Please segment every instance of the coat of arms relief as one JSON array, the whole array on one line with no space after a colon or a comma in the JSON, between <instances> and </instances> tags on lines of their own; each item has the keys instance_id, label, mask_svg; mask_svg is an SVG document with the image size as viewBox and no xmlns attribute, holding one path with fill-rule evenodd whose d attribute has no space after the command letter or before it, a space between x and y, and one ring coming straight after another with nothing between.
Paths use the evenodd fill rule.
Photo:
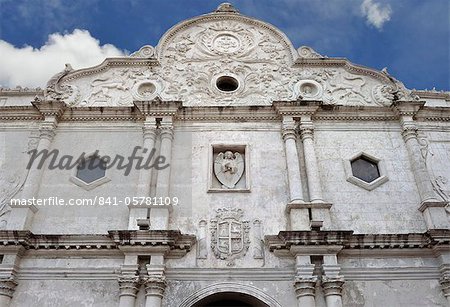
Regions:
<instances>
[{"instance_id":1,"label":"coat of arms relief","mask_svg":"<svg viewBox=\"0 0 450 307\"><path fill-rule=\"evenodd\" d=\"M248 250L250 245L250 226L249 221L243 219L243 210L234 208L224 208L216 210L216 217L211 220L210 228L211 232L211 247L216 258L229 261L227 265L231 266L234 265L234 260L244 256Z\"/></svg>"}]
</instances>

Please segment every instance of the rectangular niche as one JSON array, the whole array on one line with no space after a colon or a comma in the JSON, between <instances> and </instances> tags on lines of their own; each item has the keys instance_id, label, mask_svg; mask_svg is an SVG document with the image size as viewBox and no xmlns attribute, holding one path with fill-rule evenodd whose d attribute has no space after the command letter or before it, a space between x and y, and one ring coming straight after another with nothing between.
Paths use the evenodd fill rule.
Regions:
<instances>
[{"instance_id":1,"label":"rectangular niche","mask_svg":"<svg viewBox=\"0 0 450 307\"><path fill-rule=\"evenodd\" d=\"M209 157L208 161L209 165L208 172L208 192L250 192L249 175L249 152L247 144L227 144L221 143L219 144L211 144L209 151Z\"/></svg>"}]
</instances>

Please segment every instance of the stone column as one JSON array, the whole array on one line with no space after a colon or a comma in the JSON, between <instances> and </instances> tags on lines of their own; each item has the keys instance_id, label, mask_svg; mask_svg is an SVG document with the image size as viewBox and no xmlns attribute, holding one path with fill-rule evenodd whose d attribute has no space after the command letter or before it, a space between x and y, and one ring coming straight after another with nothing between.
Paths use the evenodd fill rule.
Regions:
<instances>
[{"instance_id":1,"label":"stone column","mask_svg":"<svg viewBox=\"0 0 450 307\"><path fill-rule=\"evenodd\" d=\"M344 277L340 275L340 266L337 260L337 254L342 248L341 246L337 246L331 247L330 245L329 250L329 254L323 255L323 264L322 266L324 275L322 276L321 283L325 298L327 307L342 307L342 292L344 281Z\"/></svg>"},{"instance_id":2,"label":"stone column","mask_svg":"<svg viewBox=\"0 0 450 307\"><path fill-rule=\"evenodd\" d=\"M167 284L164 276L156 276L154 277L148 277L144 278L144 282L146 294L146 298L145 307L162 307L162 300L164 296L164 292Z\"/></svg>"},{"instance_id":3,"label":"stone column","mask_svg":"<svg viewBox=\"0 0 450 307\"><path fill-rule=\"evenodd\" d=\"M304 203L300 171L300 167L297 148L295 128L296 126L295 122L292 117L286 116L283 119L282 135L285 145L287 170L289 186L290 199L290 203Z\"/></svg>"},{"instance_id":4,"label":"stone column","mask_svg":"<svg viewBox=\"0 0 450 307\"><path fill-rule=\"evenodd\" d=\"M401 122L402 128L402 136L406 145L412 168L418 189L420 197L422 203L427 202L433 201L437 201L434 190L432 185L431 180L426 167L425 160L421 154L421 149L418 140L417 130L418 130L417 126L410 120L402 116Z\"/></svg>"},{"instance_id":5,"label":"stone column","mask_svg":"<svg viewBox=\"0 0 450 307\"><path fill-rule=\"evenodd\" d=\"M143 144L144 162L145 164L146 157L151 155L154 150L155 146L156 132L156 123L154 117L146 117L143 128ZM150 192L152 173L153 168L149 169L143 168L139 172L139 178L136 196L139 197L151 197ZM128 229L133 230L138 230L139 228L137 224L138 219L148 219L148 211L149 207L145 205L139 206L133 205L129 205L129 224ZM156 154L153 154L153 158L156 158Z\"/></svg>"},{"instance_id":6,"label":"stone column","mask_svg":"<svg viewBox=\"0 0 450 307\"><path fill-rule=\"evenodd\" d=\"M303 146L305 161L306 170L308 181L309 198L311 203L323 203L322 189L318 165L314 145L314 126L311 120L310 116L302 116L299 128L302 142L303 142Z\"/></svg>"},{"instance_id":7,"label":"stone column","mask_svg":"<svg viewBox=\"0 0 450 307\"><path fill-rule=\"evenodd\" d=\"M314 270L314 266L311 262L309 255L299 254L301 251L297 246L290 249L295 256L296 260L296 269L294 283L294 287L298 303L298 307L315 307L315 287L318 279L317 276L313 275Z\"/></svg>"},{"instance_id":8,"label":"stone column","mask_svg":"<svg viewBox=\"0 0 450 307\"><path fill-rule=\"evenodd\" d=\"M137 254L125 253L124 263L121 267L121 275L118 276L119 290L120 290L119 299L119 307L134 307L136 298L139 288L138 263L138 258Z\"/></svg>"},{"instance_id":9,"label":"stone column","mask_svg":"<svg viewBox=\"0 0 450 307\"><path fill-rule=\"evenodd\" d=\"M156 198L157 204L162 197L163 203L166 197L170 197L170 183L171 161L173 133L172 117L164 117L159 128L160 128L160 134L161 142L160 155L165 158L165 165L169 166L161 170L157 170ZM160 206L152 206L150 213L150 222L152 230L167 230L169 222L169 214L171 207L167 205Z\"/></svg>"},{"instance_id":10,"label":"stone column","mask_svg":"<svg viewBox=\"0 0 450 307\"><path fill-rule=\"evenodd\" d=\"M2 278L4 279L0 279L0 307L7 307L9 306L17 285L17 282L13 279L15 278Z\"/></svg>"},{"instance_id":11,"label":"stone column","mask_svg":"<svg viewBox=\"0 0 450 307\"><path fill-rule=\"evenodd\" d=\"M298 307L315 307L315 286L317 282L317 276L311 276L309 277L296 277L294 284L295 291L298 303Z\"/></svg>"},{"instance_id":12,"label":"stone column","mask_svg":"<svg viewBox=\"0 0 450 307\"><path fill-rule=\"evenodd\" d=\"M41 183L41 179L45 169L47 168L49 161L52 157L52 155L39 167L42 155L36 158L36 159L30 167L21 195L21 199L32 199L37 197ZM11 211L6 228L9 230L30 230L31 224L34 214L38 210L34 205L26 206L11 204ZM37 154L42 151L48 151L55 136L56 132L55 132L57 125L57 116L53 115L49 116L46 116L44 121L41 124L38 144L36 149Z\"/></svg>"},{"instance_id":13,"label":"stone column","mask_svg":"<svg viewBox=\"0 0 450 307\"><path fill-rule=\"evenodd\" d=\"M150 263L147 267L147 276L143 280L145 287L146 294L146 298L145 307L161 307L165 289L167 285L166 280L164 273L165 269L164 260L164 255L151 255Z\"/></svg>"},{"instance_id":14,"label":"stone column","mask_svg":"<svg viewBox=\"0 0 450 307\"><path fill-rule=\"evenodd\" d=\"M135 306L135 302L138 290L139 290L139 277L137 276L119 276L118 280L120 293L119 296L119 307L133 307Z\"/></svg>"},{"instance_id":15,"label":"stone column","mask_svg":"<svg viewBox=\"0 0 450 307\"><path fill-rule=\"evenodd\" d=\"M326 277L328 276L322 276L322 286L324 293L325 298L327 307L342 307L342 292L344 281L342 277L332 278Z\"/></svg>"},{"instance_id":16,"label":"stone column","mask_svg":"<svg viewBox=\"0 0 450 307\"><path fill-rule=\"evenodd\" d=\"M411 166L414 176L421 202L419 209L423 215L428 229L448 229L448 221L446 217L445 207L447 203L445 201L439 200L434 190L431 177L428 171L425 158L423 153L426 148L421 148L418 138L418 128L414 121L414 116L423 104L423 103L411 102L404 105L397 106L397 110L400 116L400 120L402 131L402 136L406 145Z\"/></svg>"},{"instance_id":17,"label":"stone column","mask_svg":"<svg viewBox=\"0 0 450 307\"><path fill-rule=\"evenodd\" d=\"M450 307L450 271L449 273L445 273L441 276L440 281L441 286L444 296L447 300L448 302L448 306Z\"/></svg>"}]
</instances>

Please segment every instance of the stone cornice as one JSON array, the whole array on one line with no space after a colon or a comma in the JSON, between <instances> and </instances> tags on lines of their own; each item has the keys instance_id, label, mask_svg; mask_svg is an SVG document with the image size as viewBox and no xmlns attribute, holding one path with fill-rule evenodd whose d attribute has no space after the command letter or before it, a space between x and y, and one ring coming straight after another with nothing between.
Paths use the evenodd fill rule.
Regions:
<instances>
[{"instance_id":1,"label":"stone cornice","mask_svg":"<svg viewBox=\"0 0 450 307\"><path fill-rule=\"evenodd\" d=\"M323 103L320 101L292 100L294 101L276 101L272 104L277 113L281 115L287 115L298 116L307 115L312 116L319 108Z\"/></svg>"},{"instance_id":2,"label":"stone cornice","mask_svg":"<svg viewBox=\"0 0 450 307\"><path fill-rule=\"evenodd\" d=\"M251 107L238 107L229 106L225 107L182 107L176 117L176 118L182 121L279 121L280 117L273 109L272 107L259 106Z\"/></svg>"},{"instance_id":3,"label":"stone cornice","mask_svg":"<svg viewBox=\"0 0 450 307\"><path fill-rule=\"evenodd\" d=\"M302 67L306 66L319 67L325 67L323 68L332 67L343 67L346 71L357 74L369 76L374 78L384 83L392 84L392 82L387 75L377 70L360 65L354 64L344 58L303 58L299 57L295 62L294 67Z\"/></svg>"},{"instance_id":4,"label":"stone cornice","mask_svg":"<svg viewBox=\"0 0 450 307\"><path fill-rule=\"evenodd\" d=\"M61 79L58 83L60 84L72 81L79 78L103 72L112 67L124 67L128 66L143 67L156 66L160 63L155 59L142 58L128 57L115 57L105 59L102 63L96 66L91 67L77 70L73 70L63 77Z\"/></svg>"},{"instance_id":5,"label":"stone cornice","mask_svg":"<svg viewBox=\"0 0 450 307\"><path fill-rule=\"evenodd\" d=\"M363 106L349 106L327 105L322 105L318 112L313 115L313 120L326 120L349 121L391 121L398 120L398 115L389 108L387 107Z\"/></svg>"},{"instance_id":6,"label":"stone cornice","mask_svg":"<svg viewBox=\"0 0 450 307\"><path fill-rule=\"evenodd\" d=\"M418 90L413 90L411 94L416 95L423 99L442 99L448 101L450 101L450 92L446 92L444 91L440 92L436 91Z\"/></svg>"},{"instance_id":7,"label":"stone cornice","mask_svg":"<svg viewBox=\"0 0 450 307\"><path fill-rule=\"evenodd\" d=\"M190 251L196 240L195 235L182 235L180 231L170 230L153 230L149 231L141 230L115 230L109 232L110 237L121 250L125 250L128 252L136 251L136 253L141 253L147 250L158 250L166 254L167 258L176 258L181 257L185 254Z\"/></svg>"},{"instance_id":8,"label":"stone cornice","mask_svg":"<svg viewBox=\"0 0 450 307\"><path fill-rule=\"evenodd\" d=\"M151 101L135 101L134 104L137 109L145 116L175 116L181 107L182 103L179 101L164 101L159 99L155 99Z\"/></svg>"},{"instance_id":9,"label":"stone cornice","mask_svg":"<svg viewBox=\"0 0 450 307\"><path fill-rule=\"evenodd\" d=\"M273 106L228 106L220 107L216 106L202 107L181 107L181 102L175 101L158 101L136 101L134 107L117 106L105 107L68 107L60 110L61 101L53 101L44 108L43 103L34 103L35 106L6 106L0 107L0 121L20 120L25 121L39 120L43 119L45 114L50 115L60 115L59 122L90 121L141 121L147 116L153 116L157 117L172 116L178 121L195 122L227 121L252 122L266 122L281 121L282 116L286 115L295 117L312 116L312 120L331 121L397 121L400 116L407 115L422 121L446 122L450 121L450 108L444 107L425 107L422 102L405 103L394 107L321 105L316 101L283 101L275 102Z\"/></svg>"},{"instance_id":10,"label":"stone cornice","mask_svg":"<svg viewBox=\"0 0 450 307\"><path fill-rule=\"evenodd\" d=\"M0 121L21 120L25 121L26 120L39 120L44 119L42 115L34 106L30 105L31 106L4 106L0 107Z\"/></svg>"},{"instance_id":11,"label":"stone cornice","mask_svg":"<svg viewBox=\"0 0 450 307\"><path fill-rule=\"evenodd\" d=\"M63 114L66 108L66 106L63 101L55 100L46 101L44 100L38 100L38 99L32 102L31 102L34 107L39 110L39 111L44 117L53 116L54 116L58 118Z\"/></svg>"},{"instance_id":12,"label":"stone cornice","mask_svg":"<svg viewBox=\"0 0 450 307\"><path fill-rule=\"evenodd\" d=\"M0 86L0 96L40 96L44 95L44 90L40 88L29 88L25 87L25 88L20 87L12 88L1 88Z\"/></svg>"},{"instance_id":13,"label":"stone cornice","mask_svg":"<svg viewBox=\"0 0 450 307\"><path fill-rule=\"evenodd\" d=\"M141 112L135 107L76 107L72 108L69 108L64 114L61 119L61 121L134 121L143 120L143 116Z\"/></svg>"},{"instance_id":14,"label":"stone cornice","mask_svg":"<svg viewBox=\"0 0 450 307\"><path fill-rule=\"evenodd\" d=\"M109 231L109 234L91 234L87 235L77 234L58 235L46 234L34 234L29 231L0 230L0 235L0 251L10 250L12 246L18 247L22 246L27 250L41 250L48 251L52 250L71 251L91 251L95 253L105 250L111 251L116 250L116 251L123 250L123 247L137 248L135 253L142 254L147 254L154 250L163 248L168 258L177 258L183 256L190 251L195 242L195 236L191 235L184 235L179 232L174 230L162 231L139 231L119 230Z\"/></svg>"},{"instance_id":15,"label":"stone cornice","mask_svg":"<svg viewBox=\"0 0 450 307\"><path fill-rule=\"evenodd\" d=\"M420 120L429 121L442 121L446 122L450 121L450 108L448 107L429 107L425 106L416 114L416 119Z\"/></svg>"},{"instance_id":16,"label":"stone cornice","mask_svg":"<svg viewBox=\"0 0 450 307\"><path fill-rule=\"evenodd\" d=\"M265 241L271 251L274 252L283 250L288 251L294 246L341 246L345 249L372 249L395 248L405 249L412 248L430 248L439 245L450 246L450 230L431 230L424 233L398 234L355 234L351 231L282 231L277 235L266 236Z\"/></svg>"},{"instance_id":17,"label":"stone cornice","mask_svg":"<svg viewBox=\"0 0 450 307\"><path fill-rule=\"evenodd\" d=\"M415 116L424 106L426 102L424 101L395 101L391 106L394 112L400 116Z\"/></svg>"}]
</instances>

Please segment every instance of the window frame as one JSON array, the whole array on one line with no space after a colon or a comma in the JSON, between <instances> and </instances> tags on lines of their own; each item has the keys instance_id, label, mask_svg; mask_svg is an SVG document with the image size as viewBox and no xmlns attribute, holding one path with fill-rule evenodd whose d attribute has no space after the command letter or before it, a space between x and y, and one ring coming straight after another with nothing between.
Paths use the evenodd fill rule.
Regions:
<instances>
[{"instance_id":1,"label":"window frame","mask_svg":"<svg viewBox=\"0 0 450 307\"><path fill-rule=\"evenodd\" d=\"M344 160L344 166L347 178L345 179L349 182L361 188L371 191L385 183L389 180L386 170L385 165L383 160L378 158L373 155L369 154L366 152L359 152L348 159ZM376 179L369 183L353 175L353 171L351 163L359 158L363 158L377 165L380 176Z\"/></svg>"},{"instance_id":2,"label":"window frame","mask_svg":"<svg viewBox=\"0 0 450 307\"><path fill-rule=\"evenodd\" d=\"M77 177L78 173L78 166L79 166L81 162L74 168L72 175L69 180L76 185L88 191L93 189L110 181L112 180L107 176L107 167L105 170L105 174L104 176L89 183L88 183ZM99 154L95 152L90 154L85 155L85 157L82 162L85 162L93 158L97 158L101 160L101 155L99 155Z\"/></svg>"}]
</instances>

